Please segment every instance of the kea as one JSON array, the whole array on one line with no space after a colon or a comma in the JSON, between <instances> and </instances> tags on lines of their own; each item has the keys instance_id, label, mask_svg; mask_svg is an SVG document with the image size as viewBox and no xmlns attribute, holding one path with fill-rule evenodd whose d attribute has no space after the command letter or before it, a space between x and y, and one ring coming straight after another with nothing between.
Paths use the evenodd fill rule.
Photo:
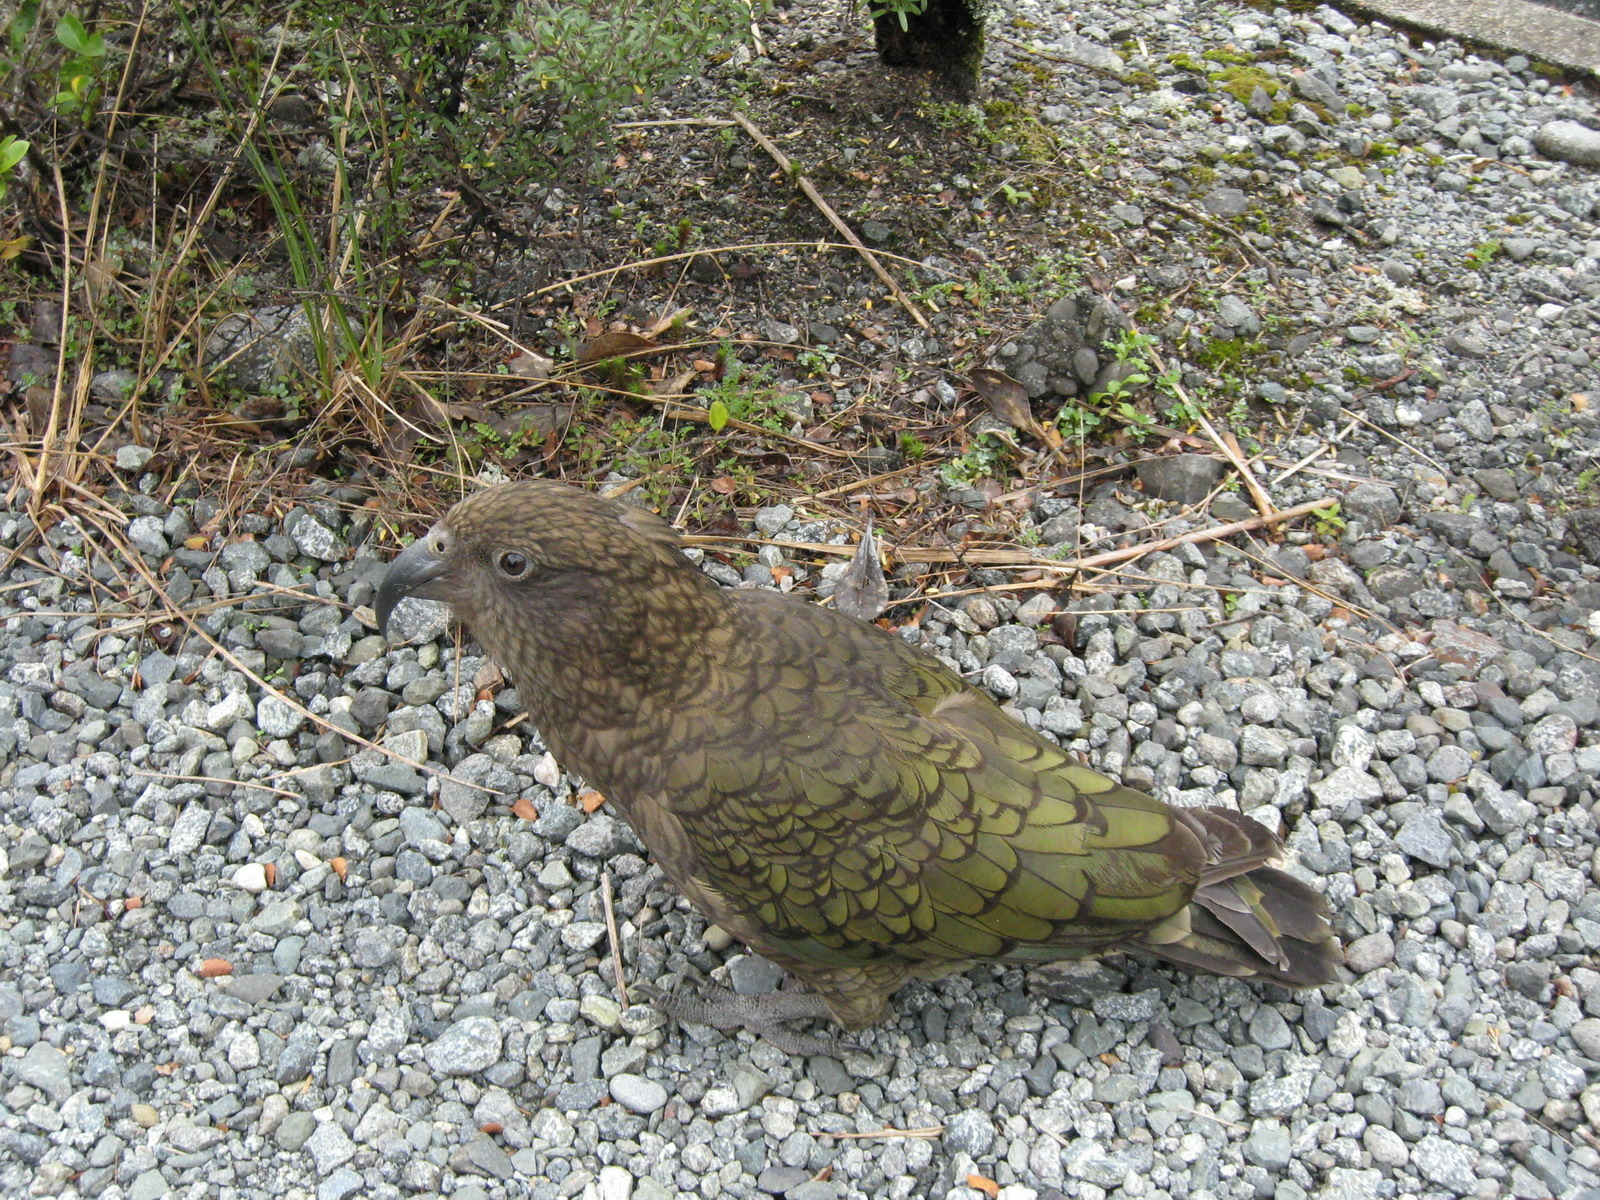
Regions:
<instances>
[{"instance_id":1,"label":"kea","mask_svg":"<svg viewBox=\"0 0 1600 1200\"><path fill-rule=\"evenodd\" d=\"M1338 953L1321 894L1272 864L1282 844L1263 824L1223 807L1172 807L1085 767L1063 748L1015 720L934 657L875 626L799 598L767 590L724 591L683 554L676 531L653 514L550 480L495 485L462 501L390 565L375 599L381 629L404 596L445 601L508 675L550 751L619 809L669 879L704 917L810 986L782 1015L828 1016L850 1031L878 1022L899 986L991 962L1034 964L1130 951L1213 973L1308 988L1331 978Z\"/></svg>"}]
</instances>

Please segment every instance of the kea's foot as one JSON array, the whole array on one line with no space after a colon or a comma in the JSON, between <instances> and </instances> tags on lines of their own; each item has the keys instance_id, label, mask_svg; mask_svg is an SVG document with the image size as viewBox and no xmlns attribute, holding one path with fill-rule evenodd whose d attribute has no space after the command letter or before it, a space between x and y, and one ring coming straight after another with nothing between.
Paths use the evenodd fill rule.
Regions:
<instances>
[{"instance_id":1,"label":"kea's foot","mask_svg":"<svg viewBox=\"0 0 1600 1200\"><path fill-rule=\"evenodd\" d=\"M837 1038L801 1034L784 1027L783 1022L802 1020L831 1020L831 1013L821 996L813 992L797 991L744 996L709 984L692 987L685 985L670 991L636 983L631 986L660 1011L677 1022L712 1026L725 1032L742 1028L765 1038L782 1052L803 1056L822 1054L838 1056L845 1047Z\"/></svg>"}]
</instances>

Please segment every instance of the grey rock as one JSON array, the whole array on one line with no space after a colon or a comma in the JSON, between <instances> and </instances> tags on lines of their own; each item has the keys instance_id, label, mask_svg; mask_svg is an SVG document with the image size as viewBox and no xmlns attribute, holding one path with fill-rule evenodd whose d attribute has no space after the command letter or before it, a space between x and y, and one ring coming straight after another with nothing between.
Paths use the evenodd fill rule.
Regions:
<instances>
[{"instance_id":1,"label":"grey rock","mask_svg":"<svg viewBox=\"0 0 1600 1200\"><path fill-rule=\"evenodd\" d=\"M304 555L326 562L338 562L347 556L348 548L342 539L311 515L303 513L292 525L289 532L296 545Z\"/></svg>"},{"instance_id":2,"label":"grey rock","mask_svg":"<svg viewBox=\"0 0 1600 1200\"><path fill-rule=\"evenodd\" d=\"M64 1103L72 1091L72 1080L69 1059L65 1053L46 1042L40 1041L33 1044L21 1058L15 1061L14 1072L19 1079L43 1092L54 1104Z\"/></svg>"},{"instance_id":3,"label":"grey rock","mask_svg":"<svg viewBox=\"0 0 1600 1200\"><path fill-rule=\"evenodd\" d=\"M1398 497L1392 488L1376 483L1363 483L1355 486L1345 497L1341 505L1342 514L1349 517L1358 517L1368 522L1373 528L1384 529L1393 525L1398 519L1401 511Z\"/></svg>"},{"instance_id":4,"label":"grey rock","mask_svg":"<svg viewBox=\"0 0 1600 1200\"><path fill-rule=\"evenodd\" d=\"M454 1023L429 1045L424 1055L429 1066L438 1074L452 1076L471 1075L485 1070L499 1060L503 1043L498 1025L491 1017L469 1016Z\"/></svg>"},{"instance_id":5,"label":"grey rock","mask_svg":"<svg viewBox=\"0 0 1600 1200\"><path fill-rule=\"evenodd\" d=\"M1547 157L1585 166L1600 166L1600 131L1571 120L1554 120L1543 124L1535 134L1534 143L1538 150Z\"/></svg>"},{"instance_id":6,"label":"grey rock","mask_svg":"<svg viewBox=\"0 0 1600 1200\"><path fill-rule=\"evenodd\" d=\"M781 985L785 973L781 967L758 955L750 954L738 957L729 964L729 978L735 992L741 995L755 995L773 992Z\"/></svg>"},{"instance_id":7,"label":"grey rock","mask_svg":"<svg viewBox=\"0 0 1600 1200\"><path fill-rule=\"evenodd\" d=\"M212 818L211 810L203 803L194 803L185 807L174 821L167 845L168 852L174 859L183 859L192 856L202 843Z\"/></svg>"},{"instance_id":8,"label":"grey rock","mask_svg":"<svg viewBox=\"0 0 1600 1200\"><path fill-rule=\"evenodd\" d=\"M300 1150L318 1127L316 1119L310 1112L294 1111L285 1116L274 1132L274 1139L280 1148L292 1153Z\"/></svg>"},{"instance_id":9,"label":"grey rock","mask_svg":"<svg viewBox=\"0 0 1600 1200\"><path fill-rule=\"evenodd\" d=\"M605 813L591 815L582 825L571 832L566 839L566 845L575 852L594 858L608 858L622 851L631 841L631 835L620 822Z\"/></svg>"},{"instance_id":10,"label":"grey rock","mask_svg":"<svg viewBox=\"0 0 1600 1200\"><path fill-rule=\"evenodd\" d=\"M317 1200L344 1200L360 1191L366 1185L363 1177L348 1167L341 1167L320 1182L317 1188Z\"/></svg>"},{"instance_id":11,"label":"grey rock","mask_svg":"<svg viewBox=\"0 0 1600 1200\"><path fill-rule=\"evenodd\" d=\"M350 1161L356 1155L356 1146L340 1124L336 1120L320 1122L304 1144L304 1148L312 1157L319 1174L326 1175Z\"/></svg>"},{"instance_id":12,"label":"grey rock","mask_svg":"<svg viewBox=\"0 0 1600 1200\"><path fill-rule=\"evenodd\" d=\"M631 1113L647 1116L665 1107L669 1096L666 1090L659 1082L634 1074L619 1074L608 1081L611 1097Z\"/></svg>"},{"instance_id":13,"label":"grey rock","mask_svg":"<svg viewBox=\"0 0 1600 1200\"><path fill-rule=\"evenodd\" d=\"M1428 808L1414 813L1406 819L1396 836L1396 844L1407 855L1441 869L1447 868L1453 860L1455 848L1441 810Z\"/></svg>"},{"instance_id":14,"label":"grey rock","mask_svg":"<svg viewBox=\"0 0 1600 1200\"><path fill-rule=\"evenodd\" d=\"M1249 1035L1255 1044L1265 1050L1287 1049L1294 1044L1291 1030L1283 1016L1276 1008L1269 1005L1260 1005L1251 1019L1249 1026Z\"/></svg>"},{"instance_id":15,"label":"grey rock","mask_svg":"<svg viewBox=\"0 0 1600 1200\"><path fill-rule=\"evenodd\" d=\"M975 1159L987 1153L995 1140L994 1120L989 1114L973 1109L966 1109L946 1118L942 1142L947 1154L965 1153Z\"/></svg>"},{"instance_id":16,"label":"grey rock","mask_svg":"<svg viewBox=\"0 0 1600 1200\"><path fill-rule=\"evenodd\" d=\"M1249 210L1249 198L1245 193L1235 188L1218 187L1205 194L1201 199L1201 205L1212 215L1225 217L1242 215Z\"/></svg>"},{"instance_id":17,"label":"grey rock","mask_svg":"<svg viewBox=\"0 0 1600 1200\"><path fill-rule=\"evenodd\" d=\"M855 1090L855 1082L838 1059L825 1055L817 1055L808 1060L807 1072L819 1091L824 1095L835 1096Z\"/></svg>"},{"instance_id":18,"label":"grey rock","mask_svg":"<svg viewBox=\"0 0 1600 1200\"><path fill-rule=\"evenodd\" d=\"M1251 1115L1287 1117L1291 1115L1305 1103L1310 1090L1312 1076L1308 1073L1301 1072L1280 1077L1264 1076L1251 1083L1248 1091L1247 1104Z\"/></svg>"},{"instance_id":19,"label":"grey rock","mask_svg":"<svg viewBox=\"0 0 1600 1200\"><path fill-rule=\"evenodd\" d=\"M1427 1135L1420 1139L1411 1150L1412 1164L1425 1179L1458 1195L1464 1196L1473 1193L1478 1181L1476 1167L1479 1155L1477 1151L1438 1135Z\"/></svg>"},{"instance_id":20,"label":"grey rock","mask_svg":"<svg viewBox=\"0 0 1600 1200\"><path fill-rule=\"evenodd\" d=\"M1281 1171L1287 1167L1293 1156L1291 1139L1288 1131L1276 1122L1258 1122L1243 1145L1243 1152L1247 1161L1270 1171Z\"/></svg>"},{"instance_id":21,"label":"grey rock","mask_svg":"<svg viewBox=\"0 0 1600 1200\"><path fill-rule=\"evenodd\" d=\"M298 305L268 305L248 313L233 314L219 321L206 339L203 352L207 368L218 378L225 380L244 393L264 394L276 386L289 386L317 370L316 339L304 309Z\"/></svg>"},{"instance_id":22,"label":"grey rock","mask_svg":"<svg viewBox=\"0 0 1600 1200\"><path fill-rule=\"evenodd\" d=\"M1143 460L1136 465L1136 473L1147 494L1178 504L1197 504L1204 500L1226 472L1226 464L1208 455L1194 454L1178 454Z\"/></svg>"},{"instance_id":23,"label":"grey rock","mask_svg":"<svg viewBox=\"0 0 1600 1200\"><path fill-rule=\"evenodd\" d=\"M1395 950L1394 940L1388 933L1379 931L1356 939L1345 946L1345 959L1351 969L1359 974L1366 974L1393 961Z\"/></svg>"},{"instance_id":24,"label":"grey rock","mask_svg":"<svg viewBox=\"0 0 1600 1200\"><path fill-rule=\"evenodd\" d=\"M153 448L130 444L118 448L115 458L117 470L129 473L136 473L144 470L155 453Z\"/></svg>"}]
</instances>

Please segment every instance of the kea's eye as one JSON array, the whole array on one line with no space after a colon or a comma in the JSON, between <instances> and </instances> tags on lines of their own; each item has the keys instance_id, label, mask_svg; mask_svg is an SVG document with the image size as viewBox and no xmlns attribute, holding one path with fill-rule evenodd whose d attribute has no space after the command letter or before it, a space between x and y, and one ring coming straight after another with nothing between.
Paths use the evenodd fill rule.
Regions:
<instances>
[{"instance_id":1,"label":"kea's eye","mask_svg":"<svg viewBox=\"0 0 1600 1200\"><path fill-rule=\"evenodd\" d=\"M428 534L428 548L436 557L444 557L448 555L451 544L450 537L444 530L436 528Z\"/></svg>"},{"instance_id":2,"label":"kea's eye","mask_svg":"<svg viewBox=\"0 0 1600 1200\"><path fill-rule=\"evenodd\" d=\"M504 551L497 558L497 565L502 574L509 578L516 579L526 574L529 566L526 556L518 552L512 551Z\"/></svg>"}]
</instances>

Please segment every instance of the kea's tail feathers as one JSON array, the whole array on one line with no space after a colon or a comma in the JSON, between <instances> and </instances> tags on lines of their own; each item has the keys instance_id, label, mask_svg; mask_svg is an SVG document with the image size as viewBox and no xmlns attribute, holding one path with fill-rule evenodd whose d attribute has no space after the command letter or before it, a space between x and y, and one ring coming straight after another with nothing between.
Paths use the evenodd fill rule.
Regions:
<instances>
[{"instance_id":1,"label":"kea's tail feathers","mask_svg":"<svg viewBox=\"0 0 1600 1200\"><path fill-rule=\"evenodd\" d=\"M1258 978L1293 988L1315 987L1333 978L1341 957L1325 898L1309 885L1266 862L1282 853L1278 838L1255 820L1221 808L1180 810L1208 851L1208 864L1189 906L1139 939L1140 949L1171 962L1225 976Z\"/></svg>"}]
</instances>

